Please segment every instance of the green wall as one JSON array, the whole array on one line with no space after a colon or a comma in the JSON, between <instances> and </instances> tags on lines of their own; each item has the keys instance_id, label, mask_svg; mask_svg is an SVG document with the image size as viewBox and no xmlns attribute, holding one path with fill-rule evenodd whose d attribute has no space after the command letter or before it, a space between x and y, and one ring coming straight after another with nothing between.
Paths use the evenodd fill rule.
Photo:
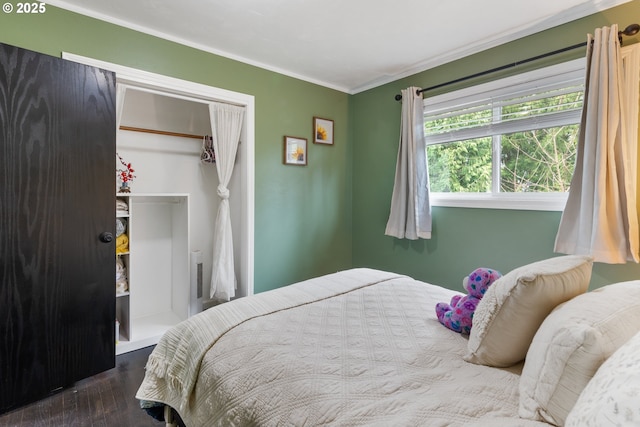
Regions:
<instances>
[{"instance_id":1,"label":"green wall","mask_svg":"<svg viewBox=\"0 0 640 427\"><path fill-rule=\"evenodd\" d=\"M371 266L405 273L430 282L442 284L453 289L462 290L462 278L475 268L480 266L493 267L505 273L518 266L534 261L554 256L553 247L561 212L551 212L433 207L433 239L414 241L400 240L384 235L392 193L400 124L400 103L394 100L394 95L409 86L428 87L585 41L586 34L601 26L618 23L621 29L640 19L640 1L634 1L617 7L435 68L356 95L352 97L350 122L354 153L353 162L353 266ZM618 281L640 279L640 268L637 264L615 265L596 264L593 271L592 288ZM516 68L517 72L583 56L584 48ZM457 89L513 73L514 70L429 92L426 96ZM624 39L626 44L638 42L638 36Z\"/></svg>"},{"instance_id":2,"label":"green wall","mask_svg":"<svg viewBox=\"0 0 640 427\"><path fill-rule=\"evenodd\" d=\"M348 139L349 95L245 64L63 10L47 5L46 14L39 15L0 14L0 42L59 57L63 51L255 96L255 152L256 160L255 183L255 291L259 292L351 266L351 152ZM308 167L282 165L283 135L309 138ZM312 116L326 117L335 120L335 146L312 145Z\"/></svg>"}]
</instances>

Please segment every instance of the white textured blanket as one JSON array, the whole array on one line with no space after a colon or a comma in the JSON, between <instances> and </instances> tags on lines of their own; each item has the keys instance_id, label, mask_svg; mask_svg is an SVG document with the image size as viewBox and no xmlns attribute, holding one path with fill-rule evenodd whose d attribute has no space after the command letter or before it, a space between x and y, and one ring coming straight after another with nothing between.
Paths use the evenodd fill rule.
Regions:
<instances>
[{"instance_id":1,"label":"white textured blanket","mask_svg":"<svg viewBox=\"0 0 640 427\"><path fill-rule=\"evenodd\" d=\"M441 301L449 301L454 292L400 275L368 269L354 269L322 277L218 306L184 322L164 336L150 357L145 378L136 398L169 404L178 409L187 426L310 426L329 425L352 426L428 426L485 425L534 426L543 424L518 419L518 370L495 369L471 364L461 360L466 348L466 338L441 326L435 318L434 305Z\"/></svg>"}]
</instances>

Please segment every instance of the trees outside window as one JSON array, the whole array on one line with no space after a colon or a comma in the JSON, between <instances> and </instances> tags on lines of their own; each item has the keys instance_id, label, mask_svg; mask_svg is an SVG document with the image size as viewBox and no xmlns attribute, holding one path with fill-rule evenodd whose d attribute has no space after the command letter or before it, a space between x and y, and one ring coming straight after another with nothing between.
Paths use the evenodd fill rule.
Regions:
<instances>
[{"instance_id":1,"label":"trees outside window","mask_svg":"<svg viewBox=\"0 0 640 427\"><path fill-rule=\"evenodd\" d=\"M576 148L583 97L584 61L578 60L430 98L425 98L425 134L431 193L490 194L567 193L575 164Z\"/></svg>"}]
</instances>

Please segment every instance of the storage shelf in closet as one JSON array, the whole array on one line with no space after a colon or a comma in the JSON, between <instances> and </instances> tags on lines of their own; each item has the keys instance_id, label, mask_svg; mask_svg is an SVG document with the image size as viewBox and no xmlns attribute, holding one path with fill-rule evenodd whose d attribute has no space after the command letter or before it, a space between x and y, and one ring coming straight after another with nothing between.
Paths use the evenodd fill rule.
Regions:
<instances>
[{"instance_id":1,"label":"storage shelf in closet","mask_svg":"<svg viewBox=\"0 0 640 427\"><path fill-rule=\"evenodd\" d=\"M119 322L120 337L116 346L116 354L120 354L156 344L164 333L171 327L187 318L190 292L189 249L189 195L181 193L117 193L116 198L127 202L128 211L117 211L117 217L127 217L126 233L129 240L129 251L117 255L125 263L128 285L128 291L116 294L116 317Z\"/></svg>"}]
</instances>

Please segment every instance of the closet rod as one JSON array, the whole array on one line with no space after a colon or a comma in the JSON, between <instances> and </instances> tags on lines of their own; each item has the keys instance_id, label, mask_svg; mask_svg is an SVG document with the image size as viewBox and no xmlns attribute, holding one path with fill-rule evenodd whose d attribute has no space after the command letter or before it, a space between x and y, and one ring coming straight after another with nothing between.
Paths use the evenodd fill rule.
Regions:
<instances>
[{"instance_id":1,"label":"closet rod","mask_svg":"<svg viewBox=\"0 0 640 427\"><path fill-rule=\"evenodd\" d=\"M204 135L198 135L182 133L158 130L126 126L120 126L119 130L123 130L139 132L157 134L171 136L183 137L202 140L204 137Z\"/></svg>"},{"instance_id":2,"label":"closet rod","mask_svg":"<svg viewBox=\"0 0 640 427\"><path fill-rule=\"evenodd\" d=\"M424 92L450 85L503 70L544 58L586 46L588 42L583 42L529 58L511 63L491 69L480 72L433 86L417 90L415 94L419 95ZM622 35L631 36L637 34L640 30L640 25L636 24L631 24L623 30L618 32L618 36L622 45ZM402 97L401 93L394 96L396 101L400 101Z\"/></svg>"}]
</instances>

